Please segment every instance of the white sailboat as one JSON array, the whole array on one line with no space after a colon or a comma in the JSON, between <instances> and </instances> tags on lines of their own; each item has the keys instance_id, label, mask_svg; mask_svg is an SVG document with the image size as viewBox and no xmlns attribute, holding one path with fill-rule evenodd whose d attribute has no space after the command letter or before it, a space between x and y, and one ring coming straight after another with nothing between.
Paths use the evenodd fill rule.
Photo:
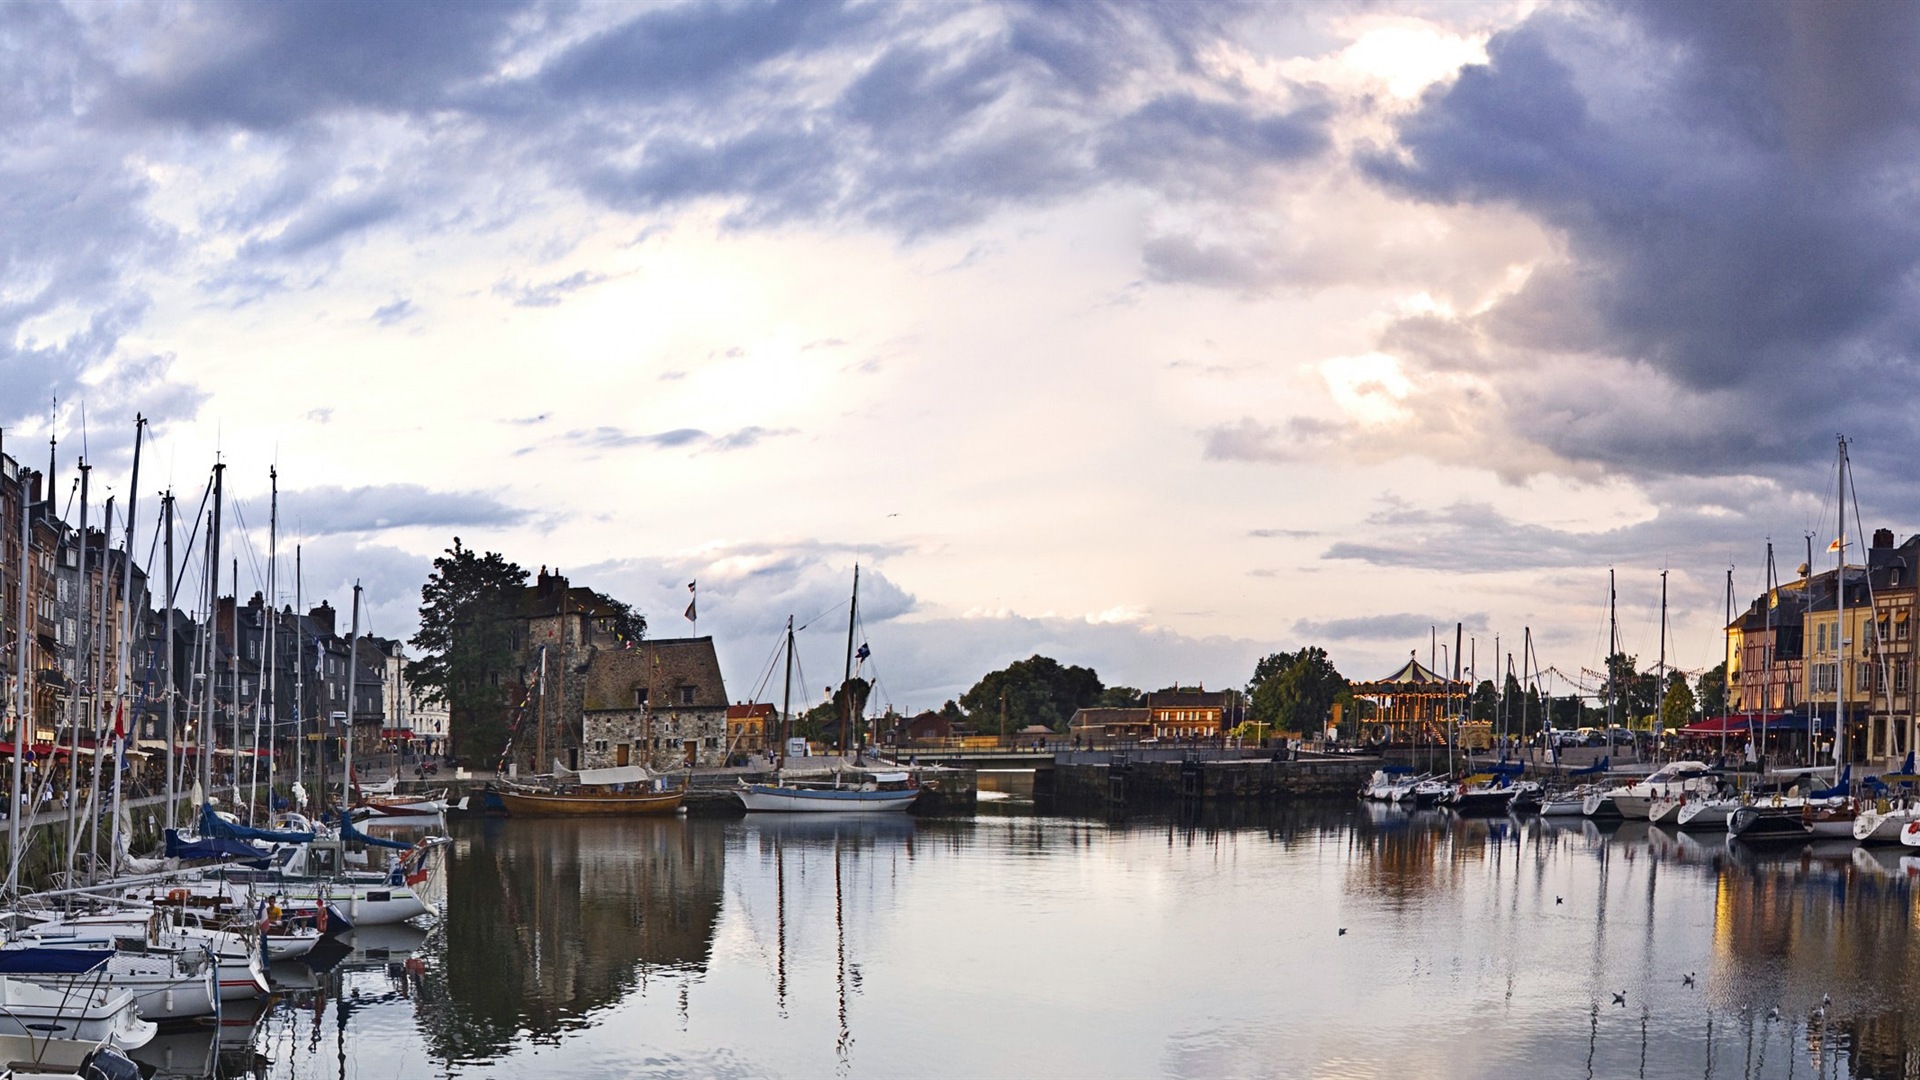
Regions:
<instances>
[{"instance_id":1,"label":"white sailboat","mask_svg":"<svg viewBox=\"0 0 1920 1080\"><path fill-rule=\"evenodd\" d=\"M773 784L743 784L736 794L748 812L831 813L906 811L920 795L917 782L910 772L896 769L874 770L850 770L840 767L816 779L801 780L788 774L783 762L786 745L784 717L790 716L794 634L791 616L787 632L786 682L783 697L783 729L779 741L783 763ZM843 741L849 737L854 708L851 680L858 588L858 569L856 565L852 601L850 605L847 662L842 691L847 705L841 728Z\"/></svg>"}]
</instances>

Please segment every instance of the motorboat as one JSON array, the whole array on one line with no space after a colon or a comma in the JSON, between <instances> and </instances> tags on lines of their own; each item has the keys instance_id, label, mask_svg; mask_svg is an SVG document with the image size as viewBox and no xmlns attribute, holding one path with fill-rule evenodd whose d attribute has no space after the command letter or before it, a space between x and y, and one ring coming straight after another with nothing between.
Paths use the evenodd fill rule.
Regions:
<instances>
[{"instance_id":1,"label":"motorboat","mask_svg":"<svg viewBox=\"0 0 1920 1080\"><path fill-rule=\"evenodd\" d=\"M1728 827L1730 836L1752 842L1779 839L1853 839L1855 824L1859 811L1853 800L1836 798L1776 797L1742 807L1730 815Z\"/></svg>"},{"instance_id":2,"label":"motorboat","mask_svg":"<svg viewBox=\"0 0 1920 1080\"><path fill-rule=\"evenodd\" d=\"M1648 818L1652 801L1659 797L1710 793L1718 787L1718 777L1712 767L1703 762L1688 760L1671 762L1638 781L1613 788L1606 794L1621 817L1632 819Z\"/></svg>"},{"instance_id":3,"label":"motorboat","mask_svg":"<svg viewBox=\"0 0 1920 1080\"><path fill-rule=\"evenodd\" d=\"M1515 795L1515 788L1505 777L1494 774L1480 774L1463 779L1442 803L1456 813L1466 815L1502 814L1508 812Z\"/></svg>"}]
</instances>

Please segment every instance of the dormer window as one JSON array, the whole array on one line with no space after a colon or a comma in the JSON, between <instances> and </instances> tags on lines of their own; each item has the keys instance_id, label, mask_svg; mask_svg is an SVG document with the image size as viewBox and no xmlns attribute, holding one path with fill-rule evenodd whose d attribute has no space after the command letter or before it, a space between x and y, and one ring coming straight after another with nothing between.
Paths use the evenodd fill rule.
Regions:
<instances>
[{"instance_id":1,"label":"dormer window","mask_svg":"<svg viewBox=\"0 0 1920 1080\"><path fill-rule=\"evenodd\" d=\"M634 698L634 705L638 708L645 708L648 703L648 689L643 687L641 688L635 688L633 692Z\"/></svg>"},{"instance_id":2,"label":"dormer window","mask_svg":"<svg viewBox=\"0 0 1920 1080\"><path fill-rule=\"evenodd\" d=\"M680 694L680 703L683 705L692 705L695 701L695 688L691 686L684 686L679 688Z\"/></svg>"}]
</instances>

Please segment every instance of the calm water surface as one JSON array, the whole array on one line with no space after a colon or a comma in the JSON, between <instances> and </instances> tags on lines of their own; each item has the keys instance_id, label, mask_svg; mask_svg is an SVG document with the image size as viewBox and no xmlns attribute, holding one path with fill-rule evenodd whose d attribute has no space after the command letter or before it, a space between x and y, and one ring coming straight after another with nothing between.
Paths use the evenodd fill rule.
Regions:
<instances>
[{"instance_id":1,"label":"calm water surface","mask_svg":"<svg viewBox=\"0 0 1920 1080\"><path fill-rule=\"evenodd\" d=\"M445 925L361 933L333 970L276 969L290 989L251 1026L232 1017L219 1045L187 1035L157 1049L175 1073L285 1077L690 1076L1879 1077L1912 1075L1920 1033L1920 943L1906 851L1811 847L1761 855L1651 827L1474 820L1339 805L1226 822L1086 821L1010 812L954 822L886 816L849 820L472 821L454 824Z\"/></svg>"}]
</instances>

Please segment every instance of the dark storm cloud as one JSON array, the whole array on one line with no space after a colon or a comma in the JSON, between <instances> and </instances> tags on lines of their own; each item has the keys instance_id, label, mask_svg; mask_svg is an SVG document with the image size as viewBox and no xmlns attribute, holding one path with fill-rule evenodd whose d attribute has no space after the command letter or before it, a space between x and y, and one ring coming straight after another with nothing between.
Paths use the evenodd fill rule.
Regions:
<instances>
[{"instance_id":1,"label":"dark storm cloud","mask_svg":"<svg viewBox=\"0 0 1920 1080\"><path fill-rule=\"evenodd\" d=\"M1567 459L1643 476L1754 472L1781 477L1824 460L1821 445L1835 429L1862 434L1866 461L1910 459L1920 435L1903 404L1920 386L1911 358L1920 344L1914 315L1920 255L1920 191L1904 179L1920 161L1920 78L1910 61L1920 30L1920 10L1911 6L1700 3L1544 9L1488 44L1488 64L1469 67L1398 126L1398 142L1363 163L1382 184L1425 201L1511 205L1563 236L1568 261L1537 273L1519 293L1452 327L1421 319L1392 331L1389 341L1430 370L1492 371L1502 400L1495 421Z\"/></svg>"}]
</instances>

